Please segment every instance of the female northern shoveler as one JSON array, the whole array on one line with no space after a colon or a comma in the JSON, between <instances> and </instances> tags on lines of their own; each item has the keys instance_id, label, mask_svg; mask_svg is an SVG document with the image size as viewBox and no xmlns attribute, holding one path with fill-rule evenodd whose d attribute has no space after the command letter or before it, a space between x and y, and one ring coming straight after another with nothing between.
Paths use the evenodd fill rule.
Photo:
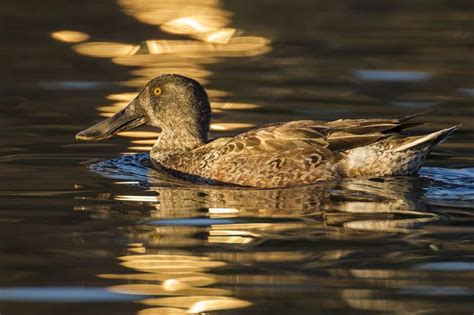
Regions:
<instances>
[{"instance_id":1,"label":"female northern shoveler","mask_svg":"<svg viewBox=\"0 0 474 315\"><path fill-rule=\"evenodd\" d=\"M354 177L367 177L416 174L430 150L455 130L456 126L420 136L401 136L400 131L418 124L408 121L417 115L396 119L343 119L327 122L307 120L271 124L228 138L221 138L208 142L211 109L206 92L197 81L175 74L165 74L151 80L127 107L113 116L77 134L76 139L89 141L106 139L121 131L137 127L144 124L160 127L162 131L150 154L150 158L156 167L175 176L199 183L214 184L228 184L269 188L310 184L318 181Z\"/></svg>"}]
</instances>

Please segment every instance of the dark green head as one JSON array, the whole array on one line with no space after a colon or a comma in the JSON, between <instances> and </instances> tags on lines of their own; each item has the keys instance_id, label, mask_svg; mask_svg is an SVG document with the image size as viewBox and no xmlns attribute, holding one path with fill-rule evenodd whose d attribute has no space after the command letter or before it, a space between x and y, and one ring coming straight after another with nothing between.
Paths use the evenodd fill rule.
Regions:
<instances>
[{"instance_id":1,"label":"dark green head","mask_svg":"<svg viewBox=\"0 0 474 315\"><path fill-rule=\"evenodd\" d=\"M177 137L195 138L206 143L209 129L211 110L207 94L202 86L195 80L176 74L163 74L150 81L130 103L127 107L113 116L77 134L75 139L87 141L96 141L109 138L120 131L132 129L144 124L161 128L163 133Z\"/></svg>"}]
</instances>

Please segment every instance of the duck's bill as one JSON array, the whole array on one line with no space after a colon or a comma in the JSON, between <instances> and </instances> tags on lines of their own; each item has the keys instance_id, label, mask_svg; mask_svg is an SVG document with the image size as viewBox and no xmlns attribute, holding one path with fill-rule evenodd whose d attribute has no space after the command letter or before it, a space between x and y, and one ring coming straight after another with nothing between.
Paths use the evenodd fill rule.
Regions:
<instances>
[{"instance_id":1,"label":"duck's bill","mask_svg":"<svg viewBox=\"0 0 474 315\"><path fill-rule=\"evenodd\" d=\"M80 132L76 135L76 140L89 141L97 141L107 139L113 136L119 132L135 128L140 126L146 123L144 115L138 113L134 110L132 106L127 106L125 109L117 113L111 117L92 126L87 129Z\"/></svg>"}]
</instances>

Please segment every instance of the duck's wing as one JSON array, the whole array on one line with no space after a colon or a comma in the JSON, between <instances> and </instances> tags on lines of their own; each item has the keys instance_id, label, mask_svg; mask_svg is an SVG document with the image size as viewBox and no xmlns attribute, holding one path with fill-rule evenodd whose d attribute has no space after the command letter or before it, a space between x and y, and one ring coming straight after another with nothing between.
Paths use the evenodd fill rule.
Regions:
<instances>
[{"instance_id":1,"label":"duck's wing","mask_svg":"<svg viewBox=\"0 0 474 315\"><path fill-rule=\"evenodd\" d=\"M329 146L327 136L332 128L322 125L321 122L310 120L303 120L301 121L294 121L286 123L277 123L264 126L241 134L225 142L218 150L220 155L239 154L249 155L270 153L281 152L297 148L308 148L315 147L323 149Z\"/></svg>"},{"instance_id":2,"label":"duck's wing","mask_svg":"<svg viewBox=\"0 0 474 315\"><path fill-rule=\"evenodd\" d=\"M335 121L325 122L323 125L331 129L327 137L327 140L329 144L328 148L335 151L342 151L361 146L365 146L398 133L405 129L424 124L422 123L408 121L419 116L418 114L404 117L397 119L340 119Z\"/></svg>"},{"instance_id":3,"label":"duck's wing","mask_svg":"<svg viewBox=\"0 0 474 315\"><path fill-rule=\"evenodd\" d=\"M334 168L339 154L328 149L329 144L326 138L331 128L323 126L319 121L296 121L287 123L281 123L264 126L239 135L230 140L217 150L210 152L202 158L204 162L200 171L209 178L225 183L229 183L247 186L264 187L278 187L307 184L320 180L328 180L333 178L335 174Z\"/></svg>"},{"instance_id":4,"label":"duck's wing","mask_svg":"<svg viewBox=\"0 0 474 315\"><path fill-rule=\"evenodd\" d=\"M408 122L419 115L412 115L397 119L340 119L335 121L325 122L310 120L304 120L271 124L243 133L233 138L223 138L217 139L202 147L203 149L218 150L220 155L237 154L255 154L281 152L297 148L305 148L326 149L330 151L339 152L356 147L368 145L406 129L423 124Z\"/></svg>"}]
</instances>

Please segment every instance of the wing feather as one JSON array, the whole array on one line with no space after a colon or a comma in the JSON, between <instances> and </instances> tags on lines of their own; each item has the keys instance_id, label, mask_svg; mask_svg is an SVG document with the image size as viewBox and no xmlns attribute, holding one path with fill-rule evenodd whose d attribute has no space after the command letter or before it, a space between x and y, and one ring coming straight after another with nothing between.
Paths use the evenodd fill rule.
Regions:
<instances>
[{"instance_id":1,"label":"wing feather","mask_svg":"<svg viewBox=\"0 0 474 315\"><path fill-rule=\"evenodd\" d=\"M330 128L322 125L318 121L296 121L285 123L272 124L240 134L223 145L219 150L219 155L238 154L249 154L272 153L290 150L297 148L306 148L316 146L326 148L329 144L326 139L327 134L330 132Z\"/></svg>"}]
</instances>

